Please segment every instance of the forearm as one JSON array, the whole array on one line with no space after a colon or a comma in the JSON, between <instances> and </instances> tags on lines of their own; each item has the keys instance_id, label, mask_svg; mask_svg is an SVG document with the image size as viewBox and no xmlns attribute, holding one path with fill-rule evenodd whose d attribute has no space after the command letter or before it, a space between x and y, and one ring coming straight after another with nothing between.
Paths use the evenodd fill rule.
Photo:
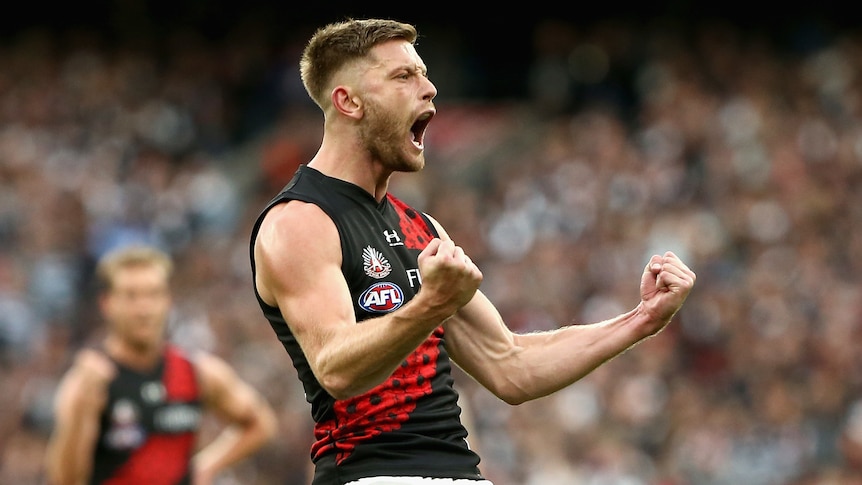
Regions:
<instances>
[{"instance_id":1,"label":"forearm","mask_svg":"<svg viewBox=\"0 0 862 485\"><path fill-rule=\"evenodd\" d=\"M516 399L521 401L543 396L556 391L578 380L599 366L643 340L661 331L676 314L692 289L696 276L673 252L667 252L663 255L653 255L645 267L641 277L641 301L633 310L606 321L593 324L569 326L547 334L515 336L514 347L522 350L514 354L517 358L506 364L511 388L507 392L517 392Z\"/></svg>"},{"instance_id":2,"label":"forearm","mask_svg":"<svg viewBox=\"0 0 862 485\"><path fill-rule=\"evenodd\" d=\"M85 456L70 437L62 436L51 441L46 452L46 473L49 485L82 485L86 483L90 472L90 468Z\"/></svg>"},{"instance_id":3,"label":"forearm","mask_svg":"<svg viewBox=\"0 0 862 485\"><path fill-rule=\"evenodd\" d=\"M194 465L198 472L208 477L213 478L223 471L253 454L263 446L272 436L271 432L261 421L246 427L232 426L224 429L214 440L195 455Z\"/></svg>"},{"instance_id":4,"label":"forearm","mask_svg":"<svg viewBox=\"0 0 862 485\"><path fill-rule=\"evenodd\" d=\"M447 325L447 345L453 358L471 375L494 394L510 404L518 404L550 394L570 385L648 336L654 326L639 307L606 321L584 325L571 325L550 331L525 334L512 334L496 313L492 317L488 306L478 302ZM483 318L476 314L485 312ZM487 323L476 326L479 321Z\"/></svg>"},{"instance_id":5,"label":"forearm","mask_svg":"<svg viewBox=\"0 0 862 485\"><path fill-rule=\"evenodd\" d=\"M520 349L506 365L509 371L501 373L507 377L508 393L516 396L515 401L523 402L551 394L579 380L600 366L629 349L645 337L640 324L645 317L635 309L600 323L567 326L550 332L516 335L514 344Z\"/></svg>"},{"instance_id":6,"label":"forearm","mask_svg":"<svg viewBox=\"0 0 862 485\"><path fill-rule=\"evenodd\" d=\"M48 444L45 455L46 465L46 473L49 485L82 485L88 482L92 472L93 450L95 444L97 423L88 415L73 412L79 405L69 404L64 411L71 415L59 416L55 423L55 427Z\"/></svg>"},{"instance_id":7,"label":"forearm","mask_svg":"<svg viewBox=\"0 0 862 485\"><path fill-rule=\"evenodd\" d=\"M58 473L56 470L52 471L48 470L46 474L47 479L46 484L49 485L84 485L88 482L82 477L78 477L71 475L66 475L61 472Z\"/></svg>"},{"instance_id":8,"label":"forearm","mask_svg":"<svg viewBox=\"0 0 862 485\"><path fill-rule=\"evenodd\" d=\"M349 398L367 391L385 381L394 371L446 318L445 313L432 310L420 300L415 299L397 311L350 326L340 328L337 335L333 335L317 355L315 373L324 388L337 399Z\"/></svg>"}]
</instances>

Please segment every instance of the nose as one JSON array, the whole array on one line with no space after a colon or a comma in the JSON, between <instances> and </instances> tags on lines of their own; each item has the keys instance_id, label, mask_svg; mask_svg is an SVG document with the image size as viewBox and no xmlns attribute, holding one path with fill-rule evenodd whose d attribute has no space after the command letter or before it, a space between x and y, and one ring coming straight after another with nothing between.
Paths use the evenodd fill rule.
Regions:
<instances>
[{"instance_id":1,"label":"nose","mask_svg":"<svg viewBox=\"0 0 862 485\"><path fill-rule=\"evenodd\" d=\"M432 101L437 94L437 89L435 85L427 77L423 77L424 82L425 86L423 86L423 94L422 99L426 101Z\"/></svg>"}]
</instances>

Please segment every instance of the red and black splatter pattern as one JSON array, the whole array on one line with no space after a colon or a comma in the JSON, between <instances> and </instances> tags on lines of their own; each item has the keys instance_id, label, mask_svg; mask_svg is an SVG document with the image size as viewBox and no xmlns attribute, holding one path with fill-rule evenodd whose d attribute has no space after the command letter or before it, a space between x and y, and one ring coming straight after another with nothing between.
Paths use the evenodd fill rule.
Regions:
<instances>
[{"instance_id":1,"label":"red and black splatter pattern","mask_svg":"<svg viewBox=\"0 0 862 485\"><path fill-rule=\"evenodd\" d=\"M431 383L436 373L436 363L440 352L439 347L442 329L438 328L434 333L395 370L388 380L360 396L336 402L334 408L337 418L320 424L315 430L316 441L312 448L312 456L316 457L337 448L336 463L340 463L349 456L358 443L384 433L399 429L410 416L420 398L432 392Z\"/></svg>"},{"instance_id":2,"label":"red and black splatter pattern","mask_svg":"<svg viewBox=\"0 0 862 485\"><path fill-rule=\"evenodd\" d=\"M386 194L399 216L399 225L402 233L405 239L404 243L407 248L423 250L434 236L425 221L418 212L390 194Z\"/></svg>"}]
</instances>

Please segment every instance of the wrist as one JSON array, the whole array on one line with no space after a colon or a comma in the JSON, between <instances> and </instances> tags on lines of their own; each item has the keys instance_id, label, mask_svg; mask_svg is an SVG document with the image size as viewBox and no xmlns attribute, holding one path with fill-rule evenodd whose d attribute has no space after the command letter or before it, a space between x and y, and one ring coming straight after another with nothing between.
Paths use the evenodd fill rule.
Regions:
<instances>
[{"instance_id":1,"label":"wrist","mask_svg":"<svg viewBox=\"0 0 862 485\"><path fill-rule=\"evenodd\" d=\"M657 314L649 309L645 303L642 300L635 308L636 319L638 323L638 328L641 329L642 337L645 338L656 334L669 324L673 316L667 317Z\"/></svg>"}]
</instances>

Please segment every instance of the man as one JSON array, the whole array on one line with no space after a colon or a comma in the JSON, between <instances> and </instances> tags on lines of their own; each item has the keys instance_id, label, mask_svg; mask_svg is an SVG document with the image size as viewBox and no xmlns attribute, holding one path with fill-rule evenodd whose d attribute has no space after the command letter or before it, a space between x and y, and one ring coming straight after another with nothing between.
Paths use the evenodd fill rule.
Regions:
<instances>
[{"instance_id":1,"label":"man","mask_svg":"<svg viewBox=\"0 0 862 485\"><path fill-rule=\"evenodd\" d=\"M269 404L222 359L202 351L189 355L166 340L165 332L171 305L169 282L173 265L168 255L151 247L127 247L108 254L98 263L97 274L101 284L100 309L108 324L102 347L81 349L60 384L55 400L55 426L50 439L46 456L48 481L52 485L119 484L175 485L179 484L210 485L221 471L258 450L271 439L276 429L275 415ZM213 412L227 426L216 439L195 454L204 410Z\"/></svg>"},{"instance_id":2,"label":"man","mask_svg":"<svg viewBox=\"0 0 862 485\"><path fill-rule=\"evenodd\" d=\"M416 28L389 20L342 21L321 28L311 38L302 55L300 69L305 88L324 113L324 136L317 154L263 210L252 231L250 252L255 292L266 317L289 354L303 384L315 424L311 457L315 465L314 485L488 484L478 470L479 457L468 446L451 374L452 361L506 403L517 404L558 391L630 347L664 328L681 306L694 285L695 274L671 252L650 257L640 281L642 300L633 310L601 323L569 326L545 333L512 334L491 302L478 289L484 275L437 221L403 203L386 190L393 172L416 172L424 167L423 142L426 127L434 114L435 86L429 81L424 63L415 50Z\"/></svg>"}]
</instances>

